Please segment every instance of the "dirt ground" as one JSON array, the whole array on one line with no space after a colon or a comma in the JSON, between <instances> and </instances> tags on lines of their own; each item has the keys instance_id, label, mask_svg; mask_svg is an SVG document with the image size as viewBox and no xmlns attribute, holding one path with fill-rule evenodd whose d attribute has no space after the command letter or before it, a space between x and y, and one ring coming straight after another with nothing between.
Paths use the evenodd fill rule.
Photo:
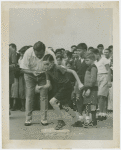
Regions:
<instances>
[{"instance_id":1,"label":"dirt ground","mask_svg":"<svg viewBox=\"0 0 121 150\"><path fill-rule=\"evenodd\" d=\"M87 129L86 129L82 127L73 127L71 126L72 122L72 118L65 112L62 109L62 112L66 125L64 128L69 130L69 132L54 132L46 133L42 133L41 130L44 129L54 128L56 125L57 121L57 117L53 110L49 110L48 113L48 119L49 125L47 126L43 126L40 124L41 116L41 112L39 111L34 111L33 114L32 125L30 126L24 126L25 118L25 112L17 111L13 111L11 112L10 121L10 139L13 140L33 140L31 139L40 140L112 140L113 138L113 113L108 114L108 116L107 120L98 122L98 124L97 128L91 127Z\"/></svg>"}]
</instances>

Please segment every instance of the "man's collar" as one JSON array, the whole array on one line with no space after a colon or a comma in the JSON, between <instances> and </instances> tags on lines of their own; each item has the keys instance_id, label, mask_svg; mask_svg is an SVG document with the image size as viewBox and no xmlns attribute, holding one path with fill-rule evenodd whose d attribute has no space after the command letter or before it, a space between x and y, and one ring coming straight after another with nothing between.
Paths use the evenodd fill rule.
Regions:
<instances>
[{"instance_id":1,"label":"man's collar","mask_svg":"<svg viewBox=\"0 0 121 150\"><path fill-rule=\"evenodd\" d=\"M32 55L33 57L37 57L36 56L33 48Z\"/></svg>"},{"instance_id":2,"label":"man's collar","mask_svg":"<svg viewBox=\"0 0 121 150\"><path fill-rule=\"evenodd\" d=\"M44 56L40 59L37 57L36 56L33 48L32 55L32 56L38 59L41 60L44 58L45 54L44 55ZM46 51L46 50L45 49L45 51Z\"/></svg>"}]
</instances>

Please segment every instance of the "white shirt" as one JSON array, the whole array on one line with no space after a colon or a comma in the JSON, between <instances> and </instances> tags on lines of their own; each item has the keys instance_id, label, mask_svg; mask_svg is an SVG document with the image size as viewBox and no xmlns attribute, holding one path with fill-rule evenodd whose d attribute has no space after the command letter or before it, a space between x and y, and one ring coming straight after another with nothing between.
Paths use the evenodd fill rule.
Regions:
<instances>
[{"instance_id":1,"label":"white shirt","mask_svg":"<svg viewBox=\"0 0 121 150\"><path fill-rule=\"evenodd\" d=\"M84 59L80 57L79 56L79 60L81 60L81 64L84 60Z\"/></svg>"},{"instance_id":2,"label":"white shirt","mask_svg":"<svg viewBox=\"0 0 121 150\"><path fill-rule=\"evenodd\" d=\"M109 60L104 57L102 57L99 61L95 61L95 65L96 65L98 70L98 74L107 73L108 73L107 69L106 69L105 65L109 64Z\"/></svg>"},{"instance_id":3,"label":"white shirt","mask_svg":"<svg viewBox=\"0 0 121 150\"><path fill-rule=\"evenodd\" d=\"M110 66L111 60L111 58L105 58L108 60Z\"/></svg>"},{"instance_id":4,"label":"white shirt","mask_svg":"<svg viewBox=\"0 0 121 150\"><path fill-rule=\"evenodd\" d=\"M21 66L23 58L20 57L18 61L18 63L21 69Z\"/></svg>"},{"instance_id":5,"label":"white shirt","mask_svg":"<svg viewBox=\"0 0 121 150\"><path fill-rule=\"evenodd\" d=\"M54 54L51 50L47 49L46 48L45 53L42 59L37 58L34 52L33 47L32 47L28 49L25 53L21 62L21 66L19 66L23 69L29 69L29 70L41 72L43 69L43 59L46 54L51 54L54 58L55 63L57 64L56 59Z\"/></svg>"}]
</instances>

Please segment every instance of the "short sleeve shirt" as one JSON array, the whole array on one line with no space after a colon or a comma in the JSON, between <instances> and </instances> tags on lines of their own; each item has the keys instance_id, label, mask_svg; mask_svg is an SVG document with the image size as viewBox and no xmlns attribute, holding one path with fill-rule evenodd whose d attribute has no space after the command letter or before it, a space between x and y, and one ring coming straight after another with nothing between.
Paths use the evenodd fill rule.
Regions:
<instances>
[{"instance_id":1,"label":"short sleeve shirt","mask_svg":"<svg viewBox=\"0 0 121 150\"><path fill-rule=\"evenodd\" d=\"M69 80L67 76L66 75L67 69L61 66L55 65L54 65L53 69L46 72L53 78L54 81L60 84L63 83L67 83Z\"/></svg>"},{"instance_id":2,"label":"short sleeve shirt","mask_svg":"<svg viewBox=\"0 0 121 150\"><path fill-rule=\"evenodd\" d=\"M42 59L37 58L34 52L33 47L32 47L30 48L26 51L22 60L20 68L21 67L23 69L28 69L34 71L42 72L43 70L43 59L46 54L51 54L54 58L55 61L54 53L53 55L52 52L48 50L45 50L45 54Z\"/></svg>"},{"instance_id":3,"label":"short sleeve shirt","mask_svg":"<svg viewBox=\"0 0 121 150\"><path fill-rule=\"evenodd\" d=\"M106 69L105 65L109 64L109 60L107 58L103 57L98 61L95 61L95 65L96 65L98 70L98 74L107 73L108 73L107 69Z\"/></svg>"},{"instance_id":4,"label":"short sleeve shirt","mask_svg":"<svg viewBox=\"0 0 121 150\"><path fill-rule=\"evenodd\" d=\"M97 86L97 68L95 64L94 64L90 66L89 66L86 71L84 83L85 86L91 86L89 87Z\"/></svg>"}]
</instances>

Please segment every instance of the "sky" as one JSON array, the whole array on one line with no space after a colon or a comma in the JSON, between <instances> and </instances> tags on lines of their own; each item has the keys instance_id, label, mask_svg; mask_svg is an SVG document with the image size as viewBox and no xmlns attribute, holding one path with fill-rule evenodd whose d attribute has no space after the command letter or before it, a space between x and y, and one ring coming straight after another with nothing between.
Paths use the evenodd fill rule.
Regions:
<instances>
[{"instance_id":1,"label":"sky","mask_svg":"<svg viewBox=\"0 0 121 150\"><path fill-rule=\"evenodd\" d=\"M53 47L54 49L61 48L65 48L66 50L70 50L71 45L76 45L80 43L86 43L88 47L92 46L96 48L98 44L103 44L106 49L109 45L113 45L113 34L112 36L113 30L112 32L113 26L113 11L111 8L107 9L98 9L100 8L94 9L41 9L29 9L21 8L17 9L13 8L9 10L9 43L15 43L17 46L18 51L21 47L22 47L26 45L33 45L38 41L42 41L46 46L47 47Z\"/></svg>"}]
</instances>

